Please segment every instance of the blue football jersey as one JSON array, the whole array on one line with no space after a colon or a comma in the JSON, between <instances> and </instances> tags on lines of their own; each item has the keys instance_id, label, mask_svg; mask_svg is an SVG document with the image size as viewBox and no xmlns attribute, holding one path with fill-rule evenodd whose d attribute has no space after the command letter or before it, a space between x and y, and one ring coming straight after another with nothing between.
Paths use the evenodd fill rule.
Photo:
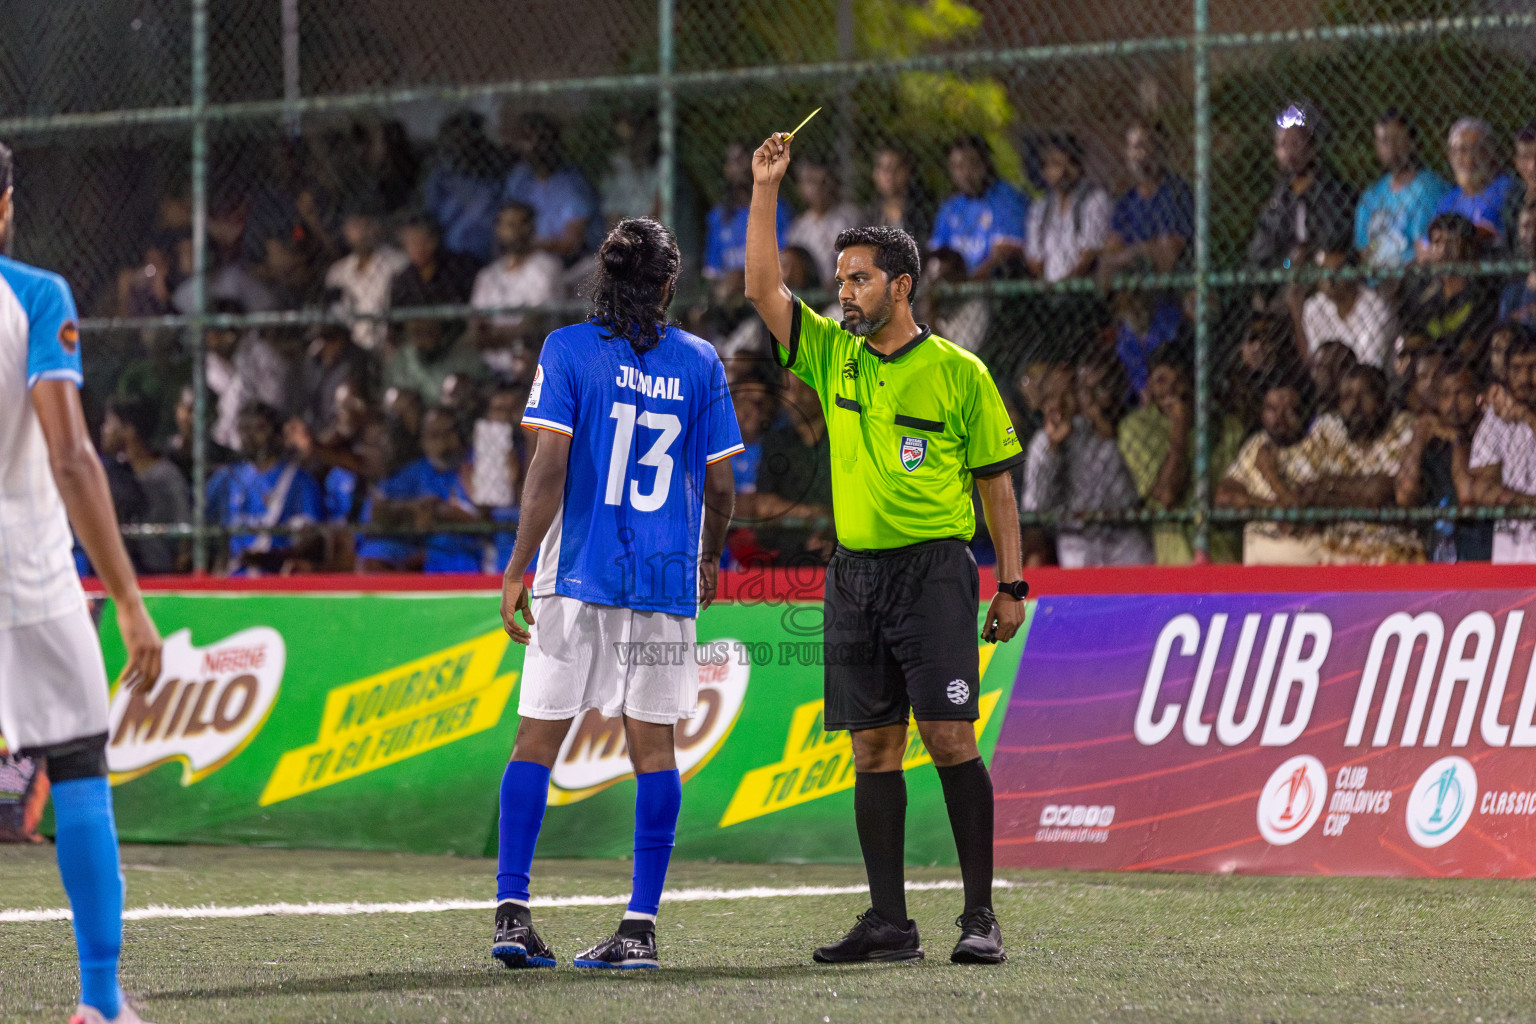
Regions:
<instances>
[{"instance_id":1,"label":"blue football jersey","mask_svg":"<svg viewBox=\"0 0 1536 1024\"><path fill-rule=\"evenodd\" d=\"M697 577L706 466L739 453L743 447L722 363L711 344L676 327L669 327L656 348L638 355L627 341L608 337L599 326L586 322L553 332L544 343L524 418L525 426L568 434L572 439L562 508L540 548L533 596L563 595L590 603L690 616L697 615Z\"/></svg>"}]
</instances>

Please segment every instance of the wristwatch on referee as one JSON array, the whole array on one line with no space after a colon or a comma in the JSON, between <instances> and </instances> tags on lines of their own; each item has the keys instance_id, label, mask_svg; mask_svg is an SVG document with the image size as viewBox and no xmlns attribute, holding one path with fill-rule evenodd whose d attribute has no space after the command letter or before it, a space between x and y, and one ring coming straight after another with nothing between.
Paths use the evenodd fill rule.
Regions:
<instances>
[{"instance_id":1,"label":"wristwatch on referee","mask_svg":"<svg viewBox=\"0 0 1536 1024\"><path fill-rule=\"evenodd\" d=\"M1027 596L1029 588L1027 583L1023 579L1010 583L998 582L998 593L1008 595L1018 600L1023 600Z\"/></svg>"}]
</instances>

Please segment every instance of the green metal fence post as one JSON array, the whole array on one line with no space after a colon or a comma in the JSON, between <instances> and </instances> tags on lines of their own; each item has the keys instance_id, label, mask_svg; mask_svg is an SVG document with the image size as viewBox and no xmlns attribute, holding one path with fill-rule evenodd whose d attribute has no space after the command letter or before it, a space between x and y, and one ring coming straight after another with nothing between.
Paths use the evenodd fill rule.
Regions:
<instances>
[{"instance_id":1,"label":"green metal fence post","mask_svg":"<svg viewBox=\"0 0 1536 1024\"><path fill-rule=\"evenodd\" d=\"M672 79L675 60L674 20L675 0L658 0L659 62L658 73L658 127L659 157L658 178L660 190L660 220L669 228L675 231L674 219L676 192L675 174L676 162L676 113L675 90Z\"/></svg>"},{"instance_id":2,"label":"green metal fence post","mask_svg":"<svg viewBox=\"0 0 1536 1024\"><path fill-rule=\"evenodd\" d=\"M206 405L207 401L204 342L204 322L207 311L208 116L207 112L208 0L192 0L191 78L191 175L193 282L192 314L188 331L192 363L193 412L192 488L194 528L193 535L193 572L201 574L208 569L208 538L205 532L207 457Z\"/></svg>"},{"instance_id":3,"label":"green metal fence post","mask_svg":"<svg viewBox=\"0 0 1536 1024\"><path fill-rule=\"evenodd\" d=\"M1194 286L1195 406L1194 425L1196 444L1194 464L1195 530L1194 546L1197 559L1209 553L1209 516L1211 505L1209 478L1210 446L1210 338L1211 298L1209 291L1210 253L1211 131L1209 46L1209 0L1194 0L1192 49L1194 82L1194 115L1195 279Z\"/></svg>"}]
</instances>

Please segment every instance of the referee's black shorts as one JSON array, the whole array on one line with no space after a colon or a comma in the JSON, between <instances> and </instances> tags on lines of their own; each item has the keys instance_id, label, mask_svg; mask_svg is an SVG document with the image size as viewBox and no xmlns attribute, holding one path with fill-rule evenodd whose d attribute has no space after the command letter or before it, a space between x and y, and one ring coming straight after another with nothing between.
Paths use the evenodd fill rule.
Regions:
<instances>
[{"instance_id":1,"label":"referee's black shorts","mask_svg":"<svg viewBox=\"0 0 1536 1024\"><path fill-rule=\"evenodd\" d=\"M973 720L978 719L979 658L978 647L979 583L977 565L966 543L956 539L940 539L894 549L859 551L838 547L826 571L824 640L825 726L828 730L863 730L907 722L910 711L918 721Z\"/></svg>"}]
</instances>

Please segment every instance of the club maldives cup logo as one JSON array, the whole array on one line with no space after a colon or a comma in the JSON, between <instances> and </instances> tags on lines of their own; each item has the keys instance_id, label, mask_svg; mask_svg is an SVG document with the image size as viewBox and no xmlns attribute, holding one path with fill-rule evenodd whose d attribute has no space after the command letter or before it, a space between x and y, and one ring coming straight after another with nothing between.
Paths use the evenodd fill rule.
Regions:
<instances>
[{"instance_id":1,"label":"club maldives cup logo","mask_svg":"<svg viewBox=\"0 0 1536 1024\"><path fill-rule=\"evenodd\" d=\"M1299 755L1284 762L1272 773L1260 794L1257 812L1257 822L1260 833L1270 844L1282 846L1296 842L1308 833L1323 811L1326 796L1327 776L1323 764L1313 755Z\"/></svg>"},{"instance_id":2,"label":"club maldives cup logo","mask_svg":"<svg viewBox=\"0 0 1536 1024\"><path fill-rule=\"evenodd\" d=\"M1455 837L1470 818L1477 797L1477 780L1474 768L1465 758L1449 756L1437 761L1424 770L1413 787L1406 803L1406 825L1410 837L1419 847L1434 848L1443 845Z\"/></svg>"},{"instance_id":3,"label":"club maldives cup logo","mask_svg":"<svg viewBox=\"0 0 1536 1024\"><path fill-rule=\"evenodd\" d=\"M907 472L912 472L922 464L926 457L927 439L903 435L901 439L900 450L901 463Z\"/></svg>"}]
</instances>

